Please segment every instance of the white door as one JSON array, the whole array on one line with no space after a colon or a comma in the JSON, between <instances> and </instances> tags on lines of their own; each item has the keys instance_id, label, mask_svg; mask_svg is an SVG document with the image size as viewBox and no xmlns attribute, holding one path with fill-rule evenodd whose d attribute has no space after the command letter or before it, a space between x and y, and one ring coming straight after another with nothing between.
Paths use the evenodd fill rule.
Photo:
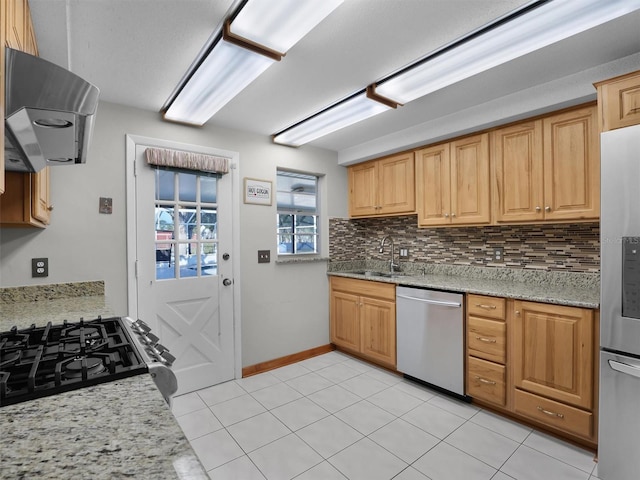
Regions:
<instances>
[{"instance_id":1,"label":"white door","mask_svg":"<svg viewBox=\"0 0 640 480\"><path fill-rule=\"evenodd\" d=\"M137 143L135 147L135 228L137 317L148 323L161 342L177 358L172 368L178 379L178 395L214 385L234 378L234 340L232 222L232 174L217 176L202 173L152 168L146 164L144 152L147 145Z\"/></svg>"}]
</instances>

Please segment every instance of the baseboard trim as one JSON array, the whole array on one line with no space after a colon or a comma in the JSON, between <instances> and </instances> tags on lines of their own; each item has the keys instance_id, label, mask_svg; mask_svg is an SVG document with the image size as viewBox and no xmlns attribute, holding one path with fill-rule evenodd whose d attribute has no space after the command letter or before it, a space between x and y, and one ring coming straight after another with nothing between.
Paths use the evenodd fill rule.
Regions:
<instances>
[{"instance_id":1,"label":"baseboard trim","mask_svg":"<svg viewBox=\"0 0 640 480\"><path fill-rule=\"evenodd\" d=\"M244 378L271 370L317 356L334 350L334 346L332 344L328 344L297 353L281 357L242 368L242 377Z\"/></svg>"}]
</instances>

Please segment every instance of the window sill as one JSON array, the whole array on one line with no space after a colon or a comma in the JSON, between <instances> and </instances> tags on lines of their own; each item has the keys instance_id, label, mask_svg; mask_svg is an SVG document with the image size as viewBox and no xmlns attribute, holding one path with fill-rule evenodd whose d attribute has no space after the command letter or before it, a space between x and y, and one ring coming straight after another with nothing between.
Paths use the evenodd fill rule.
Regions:
<instances>
[{"instance_id":1,"label":"window sill","mask_svg":"<svg viewBox=\"0 0 640 480\"><path fill-rule=\"evenodd\" d=\"M286 256L279 256L274 263L279 264L288 264L301 263L324 262L328 262L330 257L312 256L308 257L302 256L296 256L292 257Z\"/></svg>"}]
</instances>

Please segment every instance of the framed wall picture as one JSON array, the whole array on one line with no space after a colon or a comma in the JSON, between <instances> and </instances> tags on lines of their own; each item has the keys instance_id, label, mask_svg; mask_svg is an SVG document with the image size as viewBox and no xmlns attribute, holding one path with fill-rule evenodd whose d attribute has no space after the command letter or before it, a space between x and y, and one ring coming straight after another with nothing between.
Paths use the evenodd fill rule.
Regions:
<instances>
[{"instance_id":1,"label":"framed wall picture","mask_svg":"<svg viewBox=\"0 0 640 480\"><path fill-rule=\"evenodd\" d=\"M272 182L268 181L249 178L244 178L244 203L249 204L268 205L272 205Z\"/></svg>"}]
</instances>

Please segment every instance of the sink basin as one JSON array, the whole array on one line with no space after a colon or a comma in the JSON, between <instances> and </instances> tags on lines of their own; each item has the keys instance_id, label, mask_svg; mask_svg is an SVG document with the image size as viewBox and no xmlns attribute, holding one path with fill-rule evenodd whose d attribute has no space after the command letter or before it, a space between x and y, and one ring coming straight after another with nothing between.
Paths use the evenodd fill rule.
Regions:
<instances>
[{"instance_id":1,"label":"sink basin","mask_svg":"<svg viewBox=\"0 0 640 480\"><path fill-rule=\"evenodd\" d=\"M401 276L401 274L399 273L382 272L378 271L364 270L361 270L357 271L353 271L349 273L367 276L368 277L384 277L391 278Z\"/></svg>"}]
</instances>

